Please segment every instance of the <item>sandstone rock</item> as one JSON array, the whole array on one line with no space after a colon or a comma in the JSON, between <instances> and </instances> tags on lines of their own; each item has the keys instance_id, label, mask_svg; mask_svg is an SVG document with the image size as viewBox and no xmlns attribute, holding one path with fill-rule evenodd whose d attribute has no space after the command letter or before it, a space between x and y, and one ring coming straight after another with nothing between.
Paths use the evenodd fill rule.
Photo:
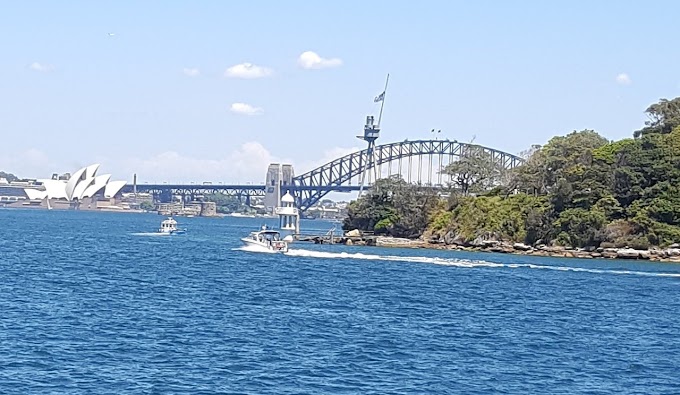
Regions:
<instances>
[{"instance_id":1,"label":"sandstone rock","mask_svg":"<svg viewBox=\"0 0 680 395\"><path fill-rule=\"evenodd\" d=\"M532 247L522 243L514 243L512 247L513 247L513 249L521 251L528 251L533 249Z\"/></svg>"},{"instance_id":2,"label":"sandstone rock","mask_svg":"<svg viewBox=\"0 0 680 395\"><path fill-rule=\"evenodd\" d=\"M499 244L499 241L492 239L487 239L480 237L478 237L471 242L469 244L476 247L488 248L496 246Z\"/></svg>"},{"instance_id":3,"label":"sandstone rock","mask_svg":"<svg viewBox=\"0 0 680 395\"><path fill-rule=\"evenodd\" d=\"M671 257L680 256L680 249L678 248L669 248L665 250L664 249L663 254L664 256Z\"/></svg>"},{"instance_id":4,"label":"sandstone rock","mask_svg":"<svg viewBox=\"0 0 680 395\"><path fill-rule=\"evenodd\" d=\"M601 253L602 257L612 259L617 258L618 254L616 250L614 249L606 249Z\"/></svg>"},{"instance_id":5,"label":"sandstone rock","mask_svg":"<svg viewBox=\"0 0 680 395\"><path fill-rule=\"evenodd\" d=\"M618 259L637 259L639 258L642 251L637 250L628 248L622 248L624 249L619 249L616 254Z\"/></svg>"},{"instance_id":6,"label":"sandstone rock","mask_svg":"<svg viewBox=\"0 0 680 395\"><path fill-rule=\"evenodd\" d=\"M503 253L508 253L513 251L508 249L503 247L503 246L498 245L496 246L490 247L489 250L490 252Z\"/></svg>"},{"instance_id":7,"label":"sandstone rock","mask_svg":"<svg viewBox=\"0 0 680 395\"><path fill-rule=\"evenodd\" d=\"M549 246L551 247L546 247L546 249L545 250L552 253L557 253L561 254L566 250L564 247L560 246Z\"/></svg>"},{"instance_id":8,"label":"sandstone rock","mask_svg":"<svg viewBox=\"0 0 680 395\"><path fill-rule=\"evenodd\" d=\"M355 230L351 230L347 232L346 232L345 236L352 237L359 237L361 236L361 232L357 229L353 229Z\"/></svg>"},{"instance_id":9,"label":"sandstone rock","mask_svg":"<svg viewBox=\"0 0 680 395\"><path fill-rule=\"evenodd\" d=\"M462 246L467 244L467 242L464 237L459 234L458 234L453 231L448 231L443 238L444 243L447 245L458 245Z\"/></svg>"}]
</instances>

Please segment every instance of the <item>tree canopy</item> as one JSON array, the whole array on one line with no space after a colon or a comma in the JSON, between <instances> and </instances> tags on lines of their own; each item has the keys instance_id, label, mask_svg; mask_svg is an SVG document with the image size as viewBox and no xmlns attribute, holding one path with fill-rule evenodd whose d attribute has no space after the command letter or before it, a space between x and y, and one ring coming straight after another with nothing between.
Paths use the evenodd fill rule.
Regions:
<instances>
[{"instance_id":1,"label":"tree canopy","mask_svg":"<svg viewBox=\"0 0 680 395\"><path fill-rule=\"evenodd\" d=\"M366 231L373 231L377 234L384 234L397 237L418 237L424 232L428 225L429 214L436 206L439 199L435 191L427 188L422 188L409 184L401 178L392 177L385 179L378 180L370 191L358 199L350 203L348 207L348 214L343 223L343 229L347 230L358 229Z\"/></svg>"},{"instance_id":2,"label":"tree canopy","mask_svg":"<svg viewBox=\"0 0 680 395\"><path fill-rule=\"evenodd\" d=\"M7 173L3 171L0 171L0 178L4 178L5 179L10 183L18 180L20 179L15 175L11 173Z\"/></svg>"},{"instance_id":3,"label":"tree canopy","mask_svg":"<svg viewBox=\"0 0 680 395\"><path fill-rule=\"evenodd\" d=\"M248 206L241 202L237 197L233 196L228 196L224 194L220 193L214 193L212 194L206 194L204 197L206 201L214 202L216 205L216 211L220 213L247 212L251 210Z\"/></svg>"},{"instance_id":4,"label":"tree canopy","mask_svg":"<svg viewBox=\"0 0 680 395\"><path fill-rule=\"evenodd\" d=\"M478 193L488 189L500 182L503 171L503 169L493 162L491 153L487 151L484 147L471 145L466 147L459 160L450 163L442 172L451 177L453 183L463 194Z\"/></svg>"},{"instance_id":5,"label":"tree canopy","mask_svg":"<svg viewBox=\"0 0 680 395\"><path fill-rule=\"evenodd\" d=\"M680 97L670 100L662 99L657 103L650 105L645 112L649 118L644 128L639 130L634 133L634 137L638 138L644 135L647 135L655 133L667 134L671 132L680 125Z\"/></svg>"}]
</instances>

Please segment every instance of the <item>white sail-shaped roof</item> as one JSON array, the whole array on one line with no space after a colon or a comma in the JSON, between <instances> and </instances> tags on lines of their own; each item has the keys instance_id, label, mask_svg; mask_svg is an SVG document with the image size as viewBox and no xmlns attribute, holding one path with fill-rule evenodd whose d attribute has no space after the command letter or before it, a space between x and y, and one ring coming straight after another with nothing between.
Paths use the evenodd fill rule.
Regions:
<instances>
[{"instance_id":1,"label":"white sail-shaped roof","mask_svg":"<svg viewBox=\"0 0 680 395\"><path fill-rule=\"evenodd\" d=\"M66 192L66 188L67 184L65 181L59 180L45 180L43 184L44 184L48 198L63 199L68 199Z\"/></svg>"},{"instance_id":2,"label":"white sail-shaped roof","mask_svg":"<svg viewBox=\"0 0 680 395\"><path fill-rule=\"evenodd\" d=\"M66 197L68 201L72 200L76 186L80 181L87 169L87 167L84 167L75 172L66 183Z\"/></svg>"},{"instance_id":3,"label":"white sail-shaped roof","mask_svg":"<svg viewBox=\"0 0 680 395\"><path fill-rule=\"evenodd\" d=\"M87 188L93 183L95 179L93 177L89 177L84 180L80 181L76 186L72 195L71 200L76 199L82 199L84 193Z\"/></svg>"},{"instance_id":4,"label":"white sail-shaped roof","mask_svg":"<svg viewBox=\"0 0 680 395\"><path fill-rule=\"evenodd\" d=\"M83 198L91 197L98 193L102 189L106 186L110 179L111 174L100 175L95 177L93 183L87 187L82 195Z\"/></svg>"},{"instance_id":5,"label":"white sail-shaped roof","mask_svg":"<svg viewBox=\"0 0 680 395\"><path fill-rule=\"evenodd\" d=\"M105 198L110 198L115 197L116 194L126 185L126 181L110 181L106 186L104 194Z\"/></svg>"},{"instance_id":6,"label":"white sail-shaped roof","mask_svg":"<svg viewBox=\"0 0 680 395\"><path fill-rule=\"evenodd\" d=\"M87 165L85 174L86 173L85 177L88 178L94 178L98 169L100 166L100 164L94 164L89 166L88 167Z\"/></svg>"},{"instance_id":7,"label":"white sail-shaped roof","mask_svg":"<svg viewBox=\"0 0 680 395\"><path fill-rule=\"evenodd\" d=\"M93 197L103 189L105 198L114 198L127 183L124 181L110 181L111 174L105 174L98 176L96 174L101 164L93 164L82 168L77 171L66 181L61 180L45 179L41 180L45 188L44 194L51 199L64 199L69 201L91 197ZM42 195L35 192L26 192L31 199L38 198Z\"/></svg>"},{"instance_id":8,"label":"white sail-shaped roof","mask_svg":"<svg viewBox=\"0 0 680 395\"><path fill-rule=\"evenodd\" d=\"M42 191L42 190L35 189L31 188L25 188L24 190L26 194L30 200L40 200L44 199L47 195L47 190Z\"/></svg>"}]
</instances>

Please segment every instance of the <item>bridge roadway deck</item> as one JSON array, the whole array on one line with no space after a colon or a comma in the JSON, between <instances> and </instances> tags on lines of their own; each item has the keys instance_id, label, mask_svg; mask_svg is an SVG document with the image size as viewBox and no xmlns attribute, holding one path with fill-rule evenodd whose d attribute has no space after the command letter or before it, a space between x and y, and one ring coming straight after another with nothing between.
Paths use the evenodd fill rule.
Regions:
<instances>
[{"instance_id":1,"label":"bridge roadway deck","mask_svg":"<svg viewBox=\"0 0 680 395\"><path fill-rule=\"evenodd\" d=\"M216 193L241 194L255 196L264 196L267 186L263 184L258 185L246 184L235 184L231 185L221 184L165 184L138 184L136 188L138 192L154 192L169 191L173 193L191 193L195 194L206 193ZM289 185L282 186L282 190L299 191L307 190L337 192L346 192L359 191L360 187L357 185L340 185L310 186ZM134 186L128 183L122 190L126 193L133 192ZM363 188L368 189L368 187Z\"/></svg>"}]
</instances>

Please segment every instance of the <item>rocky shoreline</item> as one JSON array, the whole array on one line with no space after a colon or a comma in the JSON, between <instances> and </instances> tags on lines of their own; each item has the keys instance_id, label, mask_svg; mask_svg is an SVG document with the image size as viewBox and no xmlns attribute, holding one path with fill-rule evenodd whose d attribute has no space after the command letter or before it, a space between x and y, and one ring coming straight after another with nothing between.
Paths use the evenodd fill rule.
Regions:
<instances>
[{"instance_id":1,"label":"rocky shoreline","mask_svg":"<svg viewBox=\"0 0 680 395\"><path fill-rule=\"evenodd\" d=\"M629 248L586 248L582 249L566 247L540 245L535 247L520 243L511 243L493 240L481 240L463 245L453 243L448 244L438 240L432 240L428 241L419 239L415 240L389 237L376 237L376 245L386 247L421 248L475 252L487 252L552 257L591 259L614 259L643 260L659 262L669 262L680 263L680 245L673 245L668 248L653 248L645 250L640 250Z\"/></svg>"}]
</instances>

